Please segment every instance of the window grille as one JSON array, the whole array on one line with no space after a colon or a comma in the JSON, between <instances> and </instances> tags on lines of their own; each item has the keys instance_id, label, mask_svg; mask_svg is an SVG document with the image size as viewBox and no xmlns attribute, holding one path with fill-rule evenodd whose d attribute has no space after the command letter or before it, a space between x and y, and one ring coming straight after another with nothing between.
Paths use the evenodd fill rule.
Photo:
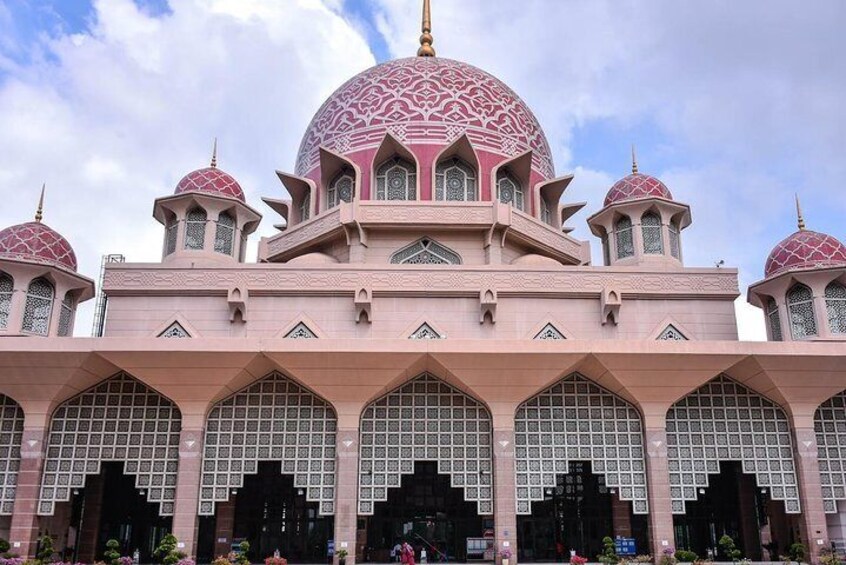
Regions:
<instances>
[{"instance_id":1,"label":"window grille","mask_svg":"<svg viewBox=\"0 0 846 565\"><path fill-rule=\"evenodd\" d=\"M681 260L680 231L678 226L675 222L671 222L668 227L669 231L669 239L671 255L678 260Z\"/></svg>"},{"instance_id":2,"label":"window grille","mask_svg":"<svg viewBox=\"0 0 846 565\"><path fill-rule=\"evenodd\" d=\"M53 516L56 502L69 502L73 490L84 488L87 475L99 475L102 462L115 461L124 463L123 474L134 476L136 488L146 490L146 501L159 504L159 515L172 517L174 510L181 425L181 414L172 402L123 372L59 405L51 420L39 498L38 515Z\"/></svg>"},{"instance_id":3,"label":"window grille","mask_svg":"<svg viewBox=\"0 0 846 565\"><path fill-rule=\"evenodd\" d=\"M687 341L688 339L681 331L677 329L674 325L670 324L665 328L657 338L657 340L666 340L683 341Z\"/></svg>"},{"instance_id":4,"label":"window grille","mask_svg":"<svg viewBox=\"0 0 846 565\"><path fill-rule=\"evenodd\" d=\"M340 172L330 184L327 195L327 210L339 205L341 201L349 203L353 199L355 181L352 172L345 168Z\"/></svg>"},{"instance_id":5,"label":"window grille","mask_svg":"<svg viewBox=\"0 0 846 565\"><path fill-rule=\"evenodd\" d=\"M567 474L571 461L590 461L593 472L604 476L606 487L618 489L619 499L631 501L634 514L647 514L648 503L643 431L640 416L635 407L579 374L572 374L524 403L518 408L515 418L515 454L517 514L531 515L533 502L544 500L544 489L557 487L557 475Z\"/></svg>"},{"instance_id":6,"label":"window grille","mask_svg":"<svg viewBox=\"0 0 846 565\"><path fill-rule=\"evenodd\" d=\"M219 253L226 255L232 256L234 248L236 223L233 217L228 213L225 212L220 214L217 221L215 237L214 250Z\"/></svg>"},{"instance_id":7,"label":"window grille","mask_svg":"<svg viewBox=\"0 0 846 565\"><path fill-rule=\"evenodd\" d=\"M566 339L564 335L551 323L547 323L541 331L535 335L534 340L562 340Z\"/></svg>"},{"instance_id":8,"label":"window grille","mask_svg":"<svg viewBox=\"0 0 846 565\"><path fill-rule=\"evenodd\" d=\"M186 218L185 250L200 250L204 249L205 230L207 215L204 209L198 208L194 208L187 213Z\"/></svg>"},{"instance_id":9,"label":"window grille","mask_svg":"<svg viewBox=\"0 0 846 565\"><path fill-rule=\"evenodd\" d=\"M168 256L176 251L178 231L178 222L174 219L168 219L165 229L165 256Z\"/></svg>"},{"instance_id":10,"label":"window grille","mask_svg":"<svg viewBox=\"0 0 846 565\"><path fill-rule=\"evenodd\" d=\"M47 335L49 331L54 295L54 287L50 282L43 278L39 278L32 281L28 287L23 318L22 331L29 333L41 335Z\"/></svg>"},{"instance_id":11,"label":"window grille","mask_svg":"<svg viewBox=\"0 0 846 565\"><path fill-rule=\"evenodd\" d=\"M11 276L0 271L0 329L4 329L7 328L11 310L12 299L14 287L14 282Z\"/></svg>"},{"instance_id":12,"label":"window grille","mask_svg":"<svg viewBox=\"0 0 846 565\"><path fill-rule=\"evenodd\" d=\"M832 334L846 334L846 286L836 281L835 281L826 286L825 293L826 305L830 330Z\"/></svg>"},{"instance_id":13,"label":"window grille","mask_svg":"<svg viewBox=\"0 0 846 565\"><path fill-rule=\"evenodd\" d=\"M167 329L160 333L158 337L165 338L191 338L190 334L185 330L183 326L177 322L173 322Z\"/></svg>"},{"instance_id":14,"label":"window grille","mask_svg":"<svg viewBox=\"0 0 846 565\"><path fill-rule=\"evenodd\" d=\"M413 164L399 157L393 157L378 167L376 174L376 200L416 200L416 170Z\"/></svg>"},{"instance_id":15,"label":"window grille","mask_svg":"<svg viewBox=\"0 0 846 565\"><path fill-rule=\"evenodd\" d=\"M497 174L497 185L498 197L501 203L510 204L519 210L524 211L525 207L524 191L523 188L514 176L508 170L500 170Z\"/></svg>"},{"instance_id":16,"label":"window grille","mask_svg":"<svg viewBox=\"0 0 846 565\"><path fill-rule=\"evenodd\" d=\"M303 222L307 221L310 217L311 190L307 189L304 194L302 200L299 204L300 221Z\"/></svg>"},{"instance_id":17,"label":"window grille","mask_svg":"<svg viewBox=\"0 0 846 565\"><path fill-rule=\"evenodd\" d=\"M550 204L543 198L541 198L541 221L549 225L552 225L551 213Z\"/></svg>"},{"instance_id":18,"label":"window grille","mask_svg":"<svg viewBox=\"0 0 846 565\"><path fill-rule=\"evenodd\" d=\"M455 157L439 162L436 168L435 183L435 199L441 201L473 201L478 200L477 181L476 171L470 165L459 158Z\"/></svg>"},{"instance_id":19,"label":"window grille","mask_svg":"<svg viewBox=\"0 0 846 565\"><path fill-rule=\"evenodd\" d=\"M302 322L300 322L292 329L285 335L285 338L296 339L313 339L318 338L311 329L307 325Z\"/></svg>"},{"instance_id":20,"label":"window grille","mask_svg":"<svg viewBox=\"0 0 846 565\"><path fill-rule=\"evenodd\" d=\"M772 341L782 341L783 338L781 326L779 309L777 303L773 298L769 298L767 302L767 318L770 329L770 332Z\"/></svg>"},{"instance_id":21,"label":"window grille","mask_svg":"<svg viewBox=\"0 0 846 565\"><path fill-rule=\"evenodd\" d=\"M20 406L10 397L0 394L0 443L0 485L4 485L0 489L0 516L11 516L13 512L17 481L20 464L20 451L24 428L24 413Z\"/></svg>"},{"instance_id":22,"label":"window grille","mask_svg":"<svg viewBox=\"0 0 846 565\"><path fill-rule=\"evenodd\" d=\"M632 221L627 216L623 216L615 224L616 251L617 259L621 259L634 256L634 247Z\"/></svg>"},{"instance_id":23,"label":"window grille","mask_svg":"<svg viewBox=\"0 0 846 565\"><path fill-rule=\"evenodd\" d=\"M372 403L362 413L360 424L359 497L359 515L373 515L376 502L388 501L388 489L401 487L402 475L413 474L415 461L435 461L441 474L449 475L452 486L463 489L465 501L476 502L479 515L493 515L492 470L492 433L491 416L485 407L476 400L429 374L423 374Z\"/></svg>"},{"instance_id":24,"label":"window grille","mask_svg":"<svg viewBox=\"0 0 846 565\"><path fill-rule=\"evenodd\" d=\"M823 403L815 412L814 423L817 446L817 452L822 488L823 508L826 513L838 513L837 502L846 500L846 456L846 392L842 392Z\"/></svg>"},{"instance_id":25,"label":"window grille","mask_svg":"<svg viewBox=\"0 0 846 565\"><path fill-rule=\"evenodd\" d=\"M293 475L295 488L305 489L307 501L318 502L320 515L334 515L337 416L331 406L325 401L280 373L273 373L215 405L208 416L205 434L203 468L201 479L199 502L199 514L205 516L214 515L216 503L228 501L231 490L243 487L244 475L257 474L259 461L279 461L282 474Z\"/></svg>"},{"instance_id":26,"label":"window grille","mask_svg":"<svg viewBox=\"0 0 846 565\"><path fill-rule=\"evenodd\" d=\"M661 218L656 214L650 212L643 215L641 219L641 225L643 238L644 254L663 254L663 250L662 227Z\"/></svg>"},{"instance_id":27,"label":"window grille","mask_svg":"<svg viewBox=\"0 0 846 565\"><path fill-rule=\"evenodd\" d=\"M787 292L787 303L792 335L793 339L797 340L817 335L817 330L814 312L812 291L806 286L802 284L796 284Z\"/></svg>"},{"instance_id":28,"label":"window grille","mask_svg":"<svg viewBox=\"0 0 846 565\"><path fill-rule=\"evenodd\" d=\"M769 489L771 499L784 501L787 514L800 513L800 507L791 433L788 419L781 407L725 376L721 375L675 403L667 413L666 424L671 505L673 514L684 514L686 503L697 499L699 490L709 486L709 474L719 474L721 461L741 461L743 473L755 475L758 487Z\"/></svg>"},{"instance_id":29,"label":"window grille","mask_svg":"<svg viewBox=\"0 0 846 565\"><path fill-rule=\"evenodd\" d=\"M416 330L409 336L409 339L419 340L430 339L443 339L443 336L436 331L430 326L426 323L424 323Z\"/></svg>"},{"instance_id":30,"label":"window grille","mask_svg":"<svg viewBox=\"0 0 846 565\"><path fill-rule=\"evenodd\" d=\"M406 247L401 249L393 254L390 261L393 264L441 264L454 265L461 264L461 259L459 255L446 247L428 238L424 238Z\"/></svg>"},{"instance_id":31,"label":"window grille","mask_svg":"<svg viewBox=\"0 0 846 565\"><path fill-rule=\"evenodd\" d=\"M63 337L70 335L75 305L73 296L68 292L62 301L59 321L58 336Z\"/></svg>"}]
</instances>

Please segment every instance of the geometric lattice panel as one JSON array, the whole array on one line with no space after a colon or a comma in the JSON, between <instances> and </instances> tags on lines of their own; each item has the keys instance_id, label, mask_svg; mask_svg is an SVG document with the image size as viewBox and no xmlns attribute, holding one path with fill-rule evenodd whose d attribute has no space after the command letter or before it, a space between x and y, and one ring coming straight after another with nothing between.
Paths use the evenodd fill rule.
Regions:
<instances>
[{"instance_id":1,"label":"geometric lattice panel","mask_svg":"<svg viewBox=\"0 0 846 565\"><path fill-rule=\"evenodd\" d=\"M159 504L159 513L163 516L173 515L178 463L178 453L181 425L181 415L175 404L139 381L124 373L119 373L64 403L54 413L51 422L39 502L38 515L53 515L56 502L69 501L73 489L84 488L86 476L99 474L102 462L116 461L124 463L123 474L135 476L135 487L146 490L147 501Z\"/></svg>"},{"instance_id":2,"label":"geometric lattice panel","mask_svg":"<svg viewBox=\"0 0 846 565\"><path fill-rule=\"evenodd\" d=\"M7 396L0 394L0 515L12 515L20 460L20 449L24 425L24 413L20 406L13 400Z\"/></svg>"},{"instance_id":3,"label":"geometric lattice panel","mask_svg":"<svg viewBox=\"0 0 846 565\"><path fill-rule=\"evenodd\" d=\"M814 418L824 511L828 513L837 513L837 500L846 500L846 390L823 403L817 410Z\"/></svg>"},{"instance_id":4,"label":"geometric lattice panel","mask_svg":"<svg viewBox=\"0 0 846 565\"><path fill-rule=\"evenodd\" d=\"M376 503L388 500L388 489L400 487L402 475L413 474L415 461L433 461L437 463L438 473L450 476L451 487L463 489L465 501L476 502L478 515L489 515L493 513L492 498L492 432L491 417L487 409L476 400L432 375L423 374L370 404L362 413L360 425L359 515L373 515Z\"/></svg>"},{"instance_id":5,"label":"geometric lattice panel","mask_svg":"<svg viewBox=\"0 0 846 565\"><path fill-rule=\"evenodd\" d=\"M646 514L648 510L643 430L639 412L629 403L578 374L572 374L519 406L515 419L515 451L517 514L531 515L532 502L543 500L545 489L557 487L556 476L568 474L571 462L590 461L594 473L604 476L605 484L608 488L616 488L620 499L632 502L633 513Z\"/></svg>"},{"instance_id":6,"label":"geometric lattice panel","mask_svg":"<svg viewBox=\"0 0 846 565\"><path fill-rule=\"evenodd\" d=\"M279 461L281 474L293 475L295 488L305 489L307 501L319 503L319 513L325 516L334 514L335 485L335 456L337 419L333 408L325 401L282 374L275 372L216 404L207 418L199 504L199 515L214 515L216 502L228 501L231 490L243 487L244 475L257 474L259 461Z\"/></svg>"},{"instance_id":7,"label":"geometric lattice panel","mask_svg":"<svg viewBox=\"0 0 846 565\"><path fill-rule=\"evenodd\" d=\"M743 473L755 475L757 486L769 489L770 499L783 501L786 513L800 513L800 507L791 433L788 419L781 407L724 375L720 375L677 402L668 410L666 424L671 503L673 514L684 514L686 501L697 500L699 489L709 487L709 474L719 474L721 461L740 461Z\"/></svg>"}]
</instances>

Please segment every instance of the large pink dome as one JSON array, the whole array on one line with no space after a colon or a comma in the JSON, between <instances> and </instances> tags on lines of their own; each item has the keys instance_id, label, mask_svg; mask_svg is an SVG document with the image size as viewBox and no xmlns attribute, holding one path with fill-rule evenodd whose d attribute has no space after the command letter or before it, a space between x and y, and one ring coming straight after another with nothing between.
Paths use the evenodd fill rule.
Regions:
<instances>
[{"instance_id":1,"label":"large pink dome","mask_svg":"<svg viewBox=\"0 0 846 565\"><path fill-rule=\"evenodd\" d=\"M765 265L765 277L767 278L791 271L819 268L846 266L846 247L833 236L808 230L801 230L794 233L777 244L770 254Z\"/></svg>"},{"instance_id":2,"label":"large pink dome","mask_svg":"<svg viewBox=\"0 0 846 565\"><path fill-rule=\"evenodd\" d=\"M533 169L544 178L552 178L554 171L549 145L540 125L528 106L508 87L495 77L471 65L440 57L413 57L387 62L365 71L351 79L330 96L316 114L303 137L296 165L297 175L306 176L318 166L320 146L342 154L377 148L387 131L405 145L447 145L464 132L477 149L511 158L528 150L533 150Z\"/></svg>"},{"instance_id":3,"label":"large pink dome","mask_svg":"<svg viewBox=\"0 0 846 565\"><path fill-rule=\"evenodd\" d=\"M12 226L0 231L0 258L4 258L51 265L70 270L75 272L77 268L77 260L74 251L68 241L58 233L41 222L29 222L23 224Z\"/></svg>"},{"instance_id":4,"label":"large pink dome","mask_svg":"<svg viewBox=\"0 0 846 565\"><path fill-rule=\"evenodd\" d=\"M243 190L239 184L232 176L216 167L207 167L192 172L181 179L177 185L174 194L180 194L188 192L200 192L229 198L233 198L245 203L245 196Z\"/></svg>"},{"instance_id":5,"label":"large pink dome","mask_svg":"<svg viewBox=\"0 0 846 565\"><path fill-rule=\"evenodd\" d=\"M658 179L649 175L638 173L632 173L615 183L609 191L606 196L604 204L606 206L619 202L644 198L653 197L663 198L668 200L672 200L672 195L666 185Z\"/></svg>"}]
</instances>

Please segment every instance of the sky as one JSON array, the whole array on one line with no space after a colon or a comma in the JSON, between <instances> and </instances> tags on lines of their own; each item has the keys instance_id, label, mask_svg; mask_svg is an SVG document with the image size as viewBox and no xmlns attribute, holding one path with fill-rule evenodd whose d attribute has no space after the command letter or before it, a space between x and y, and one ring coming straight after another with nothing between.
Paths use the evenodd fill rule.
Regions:
<instances>
[{"instance_id":1,"label":"sky","mask_svg":"<svg viewBox=\"0 0 846 565\"><path fill-rule=\"evenodd\" d=\"M840 0L799 3L789 0L707 1L641 0L432 0L434 45L439 55L468 62L496 75L515 90L535 112L551 143L558 175L576 175L563 200L589 202L570 222L578 239L590 240L595 264L601 264L600 242L589 233L585 219L599 208L609 187L630 170L630 145L636 143L640 170L663 179L677 200L690 204L694 223L682 233L686 266L712 266L719 261L739 269L742 296L736 301L741 339L766 339L761 311L745 304L746 286L760 279L769 249L796 229L793 194L800 194L808 227L844 239L846 156L846 68L844 64L846 4ZM219 166L239 179L249 201L266 216L247 256L254 258L258 235L272 235L278 218L259 198L285 196L274 170L292 170L302 133L321 102L349 77L379 62L416 54L422 0L0 0L0 227L31 220L42 182L48 183L44 222L70 239L80 261L80 272L96 279L102 254L123 253L130 262L159 261L163 232L152 217L153 199L170 194L181 176L208 163L213 137L219 138ZM93 300L81 306L75 334L89 334Z\"/></svg>"}]
</instances>

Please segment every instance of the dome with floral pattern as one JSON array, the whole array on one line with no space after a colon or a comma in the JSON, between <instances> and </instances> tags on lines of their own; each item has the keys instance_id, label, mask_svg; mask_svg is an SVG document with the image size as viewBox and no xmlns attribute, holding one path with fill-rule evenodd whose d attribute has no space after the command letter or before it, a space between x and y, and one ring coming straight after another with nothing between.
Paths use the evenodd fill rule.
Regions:
<instances>
[{"instance_id":1,"label":"dome with floral pattern","mask_svg":"<svg viewBox=\"0 0 846 565\"><path fill-rule=\"evenodd\" d=\"M0 232L0 258L51 265L76 272L77 268L77 259L73 249L67 240L57 232L41 222L35 221L8 227Z\"/></svg>"},{"instance_id":2,"label":"dome with floral pattern","mask_svg":"<svg viewBox=\"0 0 846 565\"><path fill-rule=\"evenodd\" d=\"M652 176L635 172L616 182L610 189L605 198L604 205L607 206L620 202L653 197L661 198L669 200L673 199L672 195L664 183L658 179Z\"/></svg>"},{"instance_id":3,"label":"dome with floral pattern","mask_svg":"<svg viewBox=\"0 0 846 565\"><path fill-rule=\"evenodd\" d=\"M833 236L805 229L801 229L777 244L769 255L765 265L765 277L770 278L786 272L821 268L846 266L846 246Z\"/></svg>"},{"instance_id":4,"label":"dome with floral pattern","mask_svg":"<svg viewBox=\"0 0 846 565\"><path fill-rule=\"evenodd\" d=\"M230 175L214 166L208 167L196 170L188 174L180 180L175 189L174 194L178 194L196 192L236 199L245 203L245 196L243 190L237 181Z\"/></svg>"}]
</instances>

